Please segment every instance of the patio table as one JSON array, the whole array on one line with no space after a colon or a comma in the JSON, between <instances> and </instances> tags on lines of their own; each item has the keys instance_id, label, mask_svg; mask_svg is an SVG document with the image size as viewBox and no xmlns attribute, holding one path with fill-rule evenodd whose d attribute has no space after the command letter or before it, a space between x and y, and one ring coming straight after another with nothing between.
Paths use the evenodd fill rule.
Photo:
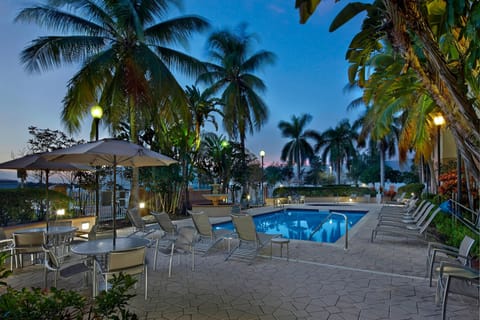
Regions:
<instances>
[{"instance_id":1,"label":"patio table","mask_svg":"<svg viewBox=\"0 0 480 320\"><path fill-rule=\"evenodd\" d=\"M40 227L17 230L15 233L23 233L44 232L47 237L47 241L46 245L53 247L56 255L58 255L57 251L59 247L67 245L66 244L67 239L72 238L75 232L78 228L70 226L51 226L47 228L45 227Z\"/></svg>"},{"instance_id":2,"label":"patio table","mask_svg":"<svg viewBox=\"0 0 480 320\"><path fill-rule=\"evenodd\" d=\"M88 241L72 246L71 251L72 252L79 255L86 255L92 259L93 271L92 280L92 294L94 298L97 294L96 275L96 264L93 260L96 256L104 255L109 253L113 251L120 251L134 249L147 246L150 242L150 240L144 238L132 237L120 237L116 239L115 247L113 244L113 239L111 238L92 240Z\"/></svg>"}]
</instances>

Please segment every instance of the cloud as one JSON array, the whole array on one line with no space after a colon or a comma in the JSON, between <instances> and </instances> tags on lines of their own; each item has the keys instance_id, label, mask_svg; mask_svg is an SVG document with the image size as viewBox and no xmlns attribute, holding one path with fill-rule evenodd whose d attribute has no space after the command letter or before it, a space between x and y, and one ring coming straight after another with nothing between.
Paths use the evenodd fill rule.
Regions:
<instances>
[{"instance_id":1,"label":"cloud","mask_svg":"<svg viewBox=\"0 0 480 320\"><path fill-rule=\"evenodd\" d=\"M269 10L277 14L283 14L285 13L285 9L277 6L273 4L269 4L268 7Z\"/></svg>"}]
</instances>

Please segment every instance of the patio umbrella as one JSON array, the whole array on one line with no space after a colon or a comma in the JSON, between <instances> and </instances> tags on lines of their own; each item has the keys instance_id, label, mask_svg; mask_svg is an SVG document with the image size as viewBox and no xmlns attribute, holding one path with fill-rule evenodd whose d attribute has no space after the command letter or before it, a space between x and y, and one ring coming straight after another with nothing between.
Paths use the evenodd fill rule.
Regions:
<instances>
[{"instance_id":1,"label":"patio umbrella","mask_svg":"<svg viewBox=\"0 0 480 320\"><path fill-rule=\"evenodd\" d=\"M125 141L113 139L104 139L98 141L77 145L69 148L56 150L44 155L47 160L52 161L79 163L94 166L111 166L113 169L113 226L114 232L113 243L115 246L116 230L116 166L140 167L149 166L167 166L177 162L177 161L159 153L150 150L136 144Z\"/></svg>"},{"instance_id":2,"label":"patio umbrella","mask_svg":"<svg viewBox=\"0 0 480 320\"><path fill-rule=\"evenodd\" d=\"M46 190L46 211L47 229L48 231L49 213L49 196L48 192L49 188L49 175L50 171L65 171L88 170L93 170L93 168L84 165L60 162L51 162L42 157L45 153L35 153L11 160L6 162L0 163L0 169L13 169L17 170L21 169L28 170L40 170L45 171L46 179L45 178Z\"/></svg>"}]
</instances>

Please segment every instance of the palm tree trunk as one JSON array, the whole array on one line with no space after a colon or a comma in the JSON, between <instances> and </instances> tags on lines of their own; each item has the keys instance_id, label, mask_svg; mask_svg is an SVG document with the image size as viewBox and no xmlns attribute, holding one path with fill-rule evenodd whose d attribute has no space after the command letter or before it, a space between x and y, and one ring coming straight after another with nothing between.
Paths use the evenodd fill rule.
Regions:
<instances>
[{"instance_id":1,"label":"palm tree trunk","mask_svg":"<svg viewBox=\"0 0 480 320\"><path fill-rule=\"evenodd\" d=\"M337 173L336 180L336 184L339 185L341 181L341 162L337 160L335 164Z\"/></svg>"},{"instance_id":2,"label":"palm tree trunk","mask_svg":"<svg viewBox=\"0 0 480 320\"><path fill-rule=\"evenodd\" d=\"M301 167L300 154L300 150L298 151L297 166L297 179L299 186L301 182Z\"/></svg>"},{"instance_id":3,"label":"palm tree trunk","mask_svg":"<svg viewBox=\"0 0 480 320\"><path fill-rule=\"evenodd\" d=\"M128 208L132 208L137 206L139 201L139 169L133 166L132 171L132 175L131 190L129 202ZM138 142L137 122L136 119L136 110L134 104L134 99L129 99L129 108L130 116L129 114L130 130L130 142L137 144Z\"/></svg>"},{"instance_id":4,"label":"palm tree trunk","mask_svg":"<svg viewBox=\"0 0 480 320\"><path fill-rule=\"evenodd\" d=\"M379 142L378 147L379 147L380 159L380 186L382 190L385 190L385 151L383 147L381 142Z\"/></svg>"},{"instance_id":5,"label":"palm tree trunk","mask_svg":"<svg viewBox=\"0 0 480 320\"><path fill-rule=\"evenodd\" d=\"M426 23L427 19L419 9L417 1L406 1L384 0L385 6L392 23L393 41L407 62L418 75L420 79L442 111L454 136L466 166L469 168L475 180L480 182L480 148L480 136L479 119L471 102L468 98L468 89L465 84L465 78L461 69L455 74L450 69L446 62L430 29ZM407 30L415 34L421 42L425 61L420 62L418 55L414 53L413 42Z\"/></svg>"}]
</instances>

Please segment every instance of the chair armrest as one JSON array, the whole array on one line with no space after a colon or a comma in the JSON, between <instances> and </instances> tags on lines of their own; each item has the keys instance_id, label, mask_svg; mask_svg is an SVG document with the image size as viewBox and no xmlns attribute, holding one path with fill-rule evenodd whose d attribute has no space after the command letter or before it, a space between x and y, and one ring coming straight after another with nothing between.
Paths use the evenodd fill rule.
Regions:
<instances>
[{"instance_id":1,"label":"chair armrest","mask_svg":"<svg viewBox=\"0 0 480 320\"><path fill-rule=\"evenodd\" d=\"M465 266L457 264L445 262L441 262L440 267L439 273L439 277L441 277L445 275L445 274L451 276L468 280L472 280L480 278L480 274L479 270L474 269L467 266Z\"/></svg>"},{"instance_id":2,"label":"chair armrest","mask_svg":"<svg viewBox=\"0 0 480 320\"><path fill-rule=\"evenodd\" d=\"M0 240L0 247L8 248L13 247L14 247L14 243L13 239L4 239Z\"/></svg>"},{"instance_id":3,"label":"chair armrest","mask_svg":"<svg viewBox=\"0 0 480 320\"><path fill-rule=\"evenodd\" d=\"M428 252L430 253L431 250L436 249L443 249L447 250L454 251L458 252L459 249L456 247L451 246L443 244L444 243L434 242L429 242L428 245Z\"/></svg>"}]
</instances>

